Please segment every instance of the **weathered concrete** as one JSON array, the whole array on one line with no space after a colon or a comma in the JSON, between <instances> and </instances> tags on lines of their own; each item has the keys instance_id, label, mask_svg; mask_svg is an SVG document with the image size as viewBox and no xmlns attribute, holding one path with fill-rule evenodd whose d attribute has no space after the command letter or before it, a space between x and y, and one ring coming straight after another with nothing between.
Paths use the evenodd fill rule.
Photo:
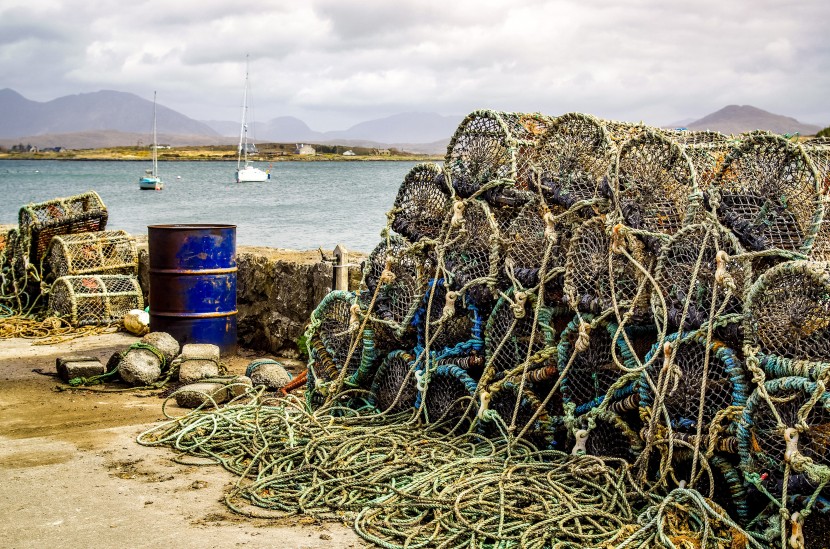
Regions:
<instances>
[{"instance_id":1,"label":"weathered concrete","mask_svg":"<svg viewBox=\"0 0 830 549\"><path fill-rule=\"evenodd\" d=\"M298 355L297 342L304 331L313 310L332 288L334 277L332 252L286 250L270 248L241 246L237 251L237 286L238 336L239 344L245 347L294 358ZM149 265L145 238L138 238L139 258L139 281L146 295L150 289ZM361 279L360 263L366 256L357 252L349 252L349 289L356 290Z\"/></svg>"}]
</instances>

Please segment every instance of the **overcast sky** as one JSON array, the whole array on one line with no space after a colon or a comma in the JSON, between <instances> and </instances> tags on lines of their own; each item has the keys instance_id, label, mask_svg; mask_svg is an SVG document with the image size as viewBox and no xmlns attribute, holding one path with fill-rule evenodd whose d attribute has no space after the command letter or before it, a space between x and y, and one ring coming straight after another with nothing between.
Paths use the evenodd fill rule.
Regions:
<instances>
[{"instance_id":1,"label":"overcast sky","mask_svg":"<svg viewBox=\"0 0 830 549\"><path fill-rule=\"evenodd\" d=\"M198 120L238 120L242 97L246 54L250 55L250 77L255 120L262 121L285 115L299 116L317 131L343 129L359 121L414 110L459 116L480 108L559 114L577 110L607 118L661 124L703 116L729 104L746 104L823 126L830 125L830 33L830 0L731 0L272 0L1 0L0 5L0 88L8 87L35 101L46 101L66 95L109 89L133 93L150 100L157 89L159 103Z\"/></svg>"}]
</instances>

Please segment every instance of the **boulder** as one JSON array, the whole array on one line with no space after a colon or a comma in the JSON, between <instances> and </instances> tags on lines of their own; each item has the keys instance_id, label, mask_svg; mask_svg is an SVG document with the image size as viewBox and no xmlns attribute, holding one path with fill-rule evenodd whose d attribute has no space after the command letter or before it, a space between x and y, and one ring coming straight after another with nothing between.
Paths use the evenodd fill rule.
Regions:
<instances>
[{"instance_id":1,"label":"boulder","mask_svg":"<svg viewBox=\"0 0 830 549\"><path fill-rule=\"evenodd\" d=\"M166 364L169 364L172 360L178 356L180 349L179 343L169 334L165 332L150 332L141 338L141 342L155 347L164 357Z\"/></svg>"}]
</instances>

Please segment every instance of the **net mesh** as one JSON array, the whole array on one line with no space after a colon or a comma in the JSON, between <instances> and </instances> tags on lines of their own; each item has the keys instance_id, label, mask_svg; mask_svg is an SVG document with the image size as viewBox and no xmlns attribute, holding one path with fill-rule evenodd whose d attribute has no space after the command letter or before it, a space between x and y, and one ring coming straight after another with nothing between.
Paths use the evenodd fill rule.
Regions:
<instances>
[{"instance_id":1,"label":"net mesh","mask_svg":"<svg viewBox=\"0 0 830 549\"><path fill-rule=\"evenodd\" d=\"M428 421L436 423L442 423L452 428L461 423L466 423L470 421L476 410L474 398L477 384L467 373L465 369L453 364L443 364L436 367L434 371L430 373L428 383L424 391L419 396L423 399L425 413Z\"/></svg>"},{"instance_id":2,"label":"net mesh","mask_svg":"<svg viewBox=\"0 0 830 549\"><path fill-rule=\"evenodd\" d=\"M809 252L821 220L822 209L817 176L803 149L783 137L760 133L749 136L726 159L716 181L718 206L717 213L721 222L735 233L746 248L757 251L770 249Z\"/></svg>"},{"instance_id":3,"label":"net mesh","mask_svg":"<svg viewBox=\"0 0 830 549\"><path fill-rule=\"evenodd\" d=\"M127 274L138 275L138 256L135 243L125 231L102 231L98 232L54 236L46 255L47 271L55 278L71 275L96 274Z\"/></svg>"},{"instance_id":4,"label":"net mesh","mask_svg":"<svg viewBox=\"0 0 830 549\"><path fill-rule=\"evenodd\" d=\"M757 345L762 353L788 358L822 361L830 361L830 263L822 262L793 261L777 265L761 275L748 292L744 319L746 336L750 345Z\"/></svg>"},{"instance_id":5,"label":"net mesh","mask_svg":"<svg viewBox=\"0 0 830 549\"><path fill-rule=\"evenodd\" d=\"M416 381L414 373L414 357L405 351L397 350L389 353L380 366L374 378L371 391L374 404L381 412L395 413L413 409L415 404L417 393Z\"/></svg>"},{"instance_id":6,"label":"net mesh","mask_svg":"<svg viewBox=\"0 0 830 549\"><path fill-rule=\"evenodd\" d=\"M391 228L411 241L416 242L423 238L431 240L437 239L442 233L442 229L452 205L451 193L441 167L435 164L417 164L407 175L399 190L393 206L392 215L394 216Z\"/></svg>"},{"instance_id":7,"label":"net mesh","mask_svg":"<svg viewBox=\"0 0 830 549\"><path fill-rule=\"evenodd\" d=\"M120 321L126 313L133 309L143 309L144 305L141 288L136 277L120 275L79 275L58 278L51 287L48 304L49 314L67 319L74 326L105 325Z\"/></svg>"}]
</instances>

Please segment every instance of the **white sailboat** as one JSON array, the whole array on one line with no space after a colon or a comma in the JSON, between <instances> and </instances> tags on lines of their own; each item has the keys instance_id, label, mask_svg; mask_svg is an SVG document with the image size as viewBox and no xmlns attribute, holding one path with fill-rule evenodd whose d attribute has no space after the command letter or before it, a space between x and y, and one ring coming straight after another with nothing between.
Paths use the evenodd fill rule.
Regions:
<instances>
[{"instance_id":1,"label":"white sailboat","mask_svg":"<svg viewBox=\"0 0 830 549\"><path fill-rule=\"evenodd\" d=\"M248 62L246 57L246 66L245 87L243 97L241 128L238 155L236 175L236 182L262 182L270 179L270 173L254 166L248 158L249 147L247 133L247 112L248 108L247 104L249 83L248 82Z\"/></svg>"},{"instance_id":2,"label":"white sailboat","mask_svg":"<svg viewBox=\"0 0 830 549\"><path fill-rule=\"evenodd\" d=\"M153 129L153 138L151 146L152 156L152 167L145 170L145 175L139 179L139 188L143 190L162 190L164 185L158 173L157 150L158 147L156 129L156 93L154 90Z\"/></svg>"}]
</instances>

